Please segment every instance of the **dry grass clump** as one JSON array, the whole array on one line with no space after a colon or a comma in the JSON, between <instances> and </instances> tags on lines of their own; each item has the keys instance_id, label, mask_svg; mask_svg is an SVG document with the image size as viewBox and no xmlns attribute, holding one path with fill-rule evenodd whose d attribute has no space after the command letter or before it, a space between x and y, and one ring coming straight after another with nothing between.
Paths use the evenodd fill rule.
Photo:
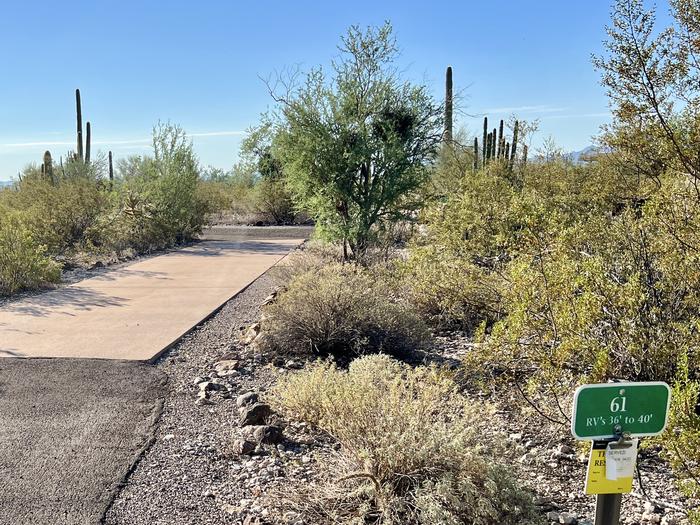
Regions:
<instances>
[{"instance_id":1,"label":"dry grass clump","mask_svg":"<svg viewBox=\"0 0 700 525\"><path fill-rule=\"evenodd\" d=\"M295 277L277 301L266 309L262 326L264 335L261 345L264 350L285 354L332 356L346 362L361 354L383 352L398 356L408 355L422 348L429 339L429 333L421 319L408 307L393 300L391 291L386 283L376 275L365 269L351 265L332 264L321 268L313 269Z\"/></svg>"},{"instance_id":2,"label":"dry grass clump","mask_svg":"<svg viewBox=\"0 0 700 525\"><path fill-rule=\"evenodd\" d=\"M311 523L398 525L415 524L532 524L538 522L529 494L518 488L507 470L486 457L478 447L478 430L488 417L488 407L472 402L458 392L453 381L440 369L433 367L411 368L384 355L373 355L354 360L346 372L329 363L317 363L305 371L282 378L273 391L273 404L283 413L310 423L327 432L339 441L341 449L323 464L323 481L298 486L284 500L285 509L299 512Z\"/></svg>"}]
</instances>

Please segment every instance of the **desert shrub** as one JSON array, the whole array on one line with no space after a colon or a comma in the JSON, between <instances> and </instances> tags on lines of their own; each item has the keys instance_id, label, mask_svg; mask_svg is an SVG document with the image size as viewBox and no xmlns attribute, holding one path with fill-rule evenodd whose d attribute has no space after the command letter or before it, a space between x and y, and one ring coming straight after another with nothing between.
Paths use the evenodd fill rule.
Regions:
<instances>
[{"instance_id":1,"label":"desert shrub","mask_svg":"<svg viewBox=\"0 0 700 525\"><path fill-rule=\"evenodd\" d=\"M121 243L128 242L133 232L135 245L156 248L164 247L190 240L200 233L212 208L200 190L199 164L190 141L183 130L177 125L159 123L153 130L154 157L133 157L119 164L121 179L114 199L111 218L121 236L117 236Z\"/></svg>"},{"instance_id":2,"label":"desert shrub","mask_svg":"<svg viewBox=\"0 0 700 525\"><path fill-rule=\"evenodd\" d=\"M0 295L10 295L19 291L38 288L47 283L57 282L60 277L60 268L46 256L46 249L35 240L18 213L9 212L0 216Z\"/></svg>"},{"instance_id":3,"label":"desert shrub","mask_svg":"<svg viewBox=\"0 0 700 525\"><path fill-rule=\"evenodd\" d=\"M154 128L153 137L154 157L152 161L145 164L149 184L148 192L154 211L153 218L164 234L174 242L189 240L201 231L208 211L206 203L200 200L196 191L199 180L199 165L191 143L182 129L178 126L160 123Z\"/></svg>"},{"instance_id":4,"label":"desert shrub","mask_svg":"<svg viewBox=\"0 0 700 525\"><path fill-rule=\"evenodd\" d=\"M324 462L325 479L314 484L299 486L294 493L287 492L286 504L305 515L312 523L383 524L530 524L538 522L530 496L518 487L506 469L480 454L478 429L473 423L488 418L488 408L459 394L453 381L439 369L432 367L410 368L382 354L355 359L346 372L329 363L316 363L303 372L282 378L274 389L273 402L277 408L292 417L304 420L331 434L340 444L340 450Z\"/></svg>"},{"instance_id":5,"label":"desert shrub","mask_svg":"<svg viewBox=\"0 0 700 525\"><path fill-rule=\"evenodd\" d=\"M265 177L258 181L255 187L254 196L255 208L262 216L266 222L277 224L290 224L294 222L295 214L294 206L288 191L283 178L273 178Z\"/></svg>"},{"instance_id":6,"label":"desert shrub","mask_svg":"<svg viewBox=\"0 0 700 525\"><path fill-rule=\"evenodd\" d=\"M207 217L208 221L213 223L220 222L225 219L227 215L230 215L233 205L233 196L230 187L225 181L215 180L200 180L196 187L197 198L199 201L207 203L208 211L209 212Z\"/></svg>"},{"instance_id":7,"label":"desert shrub","mask_svg":"<svg viewBox=\"0 0 700 525\"><path fill-rule=\"evenodd\" d=\"M40 244L45 246L49 253L58 254L80 248L84 242L88 231L95 233L95 227L101 213L105 211L108 203L108 197L104 186L92 170L74 168L72 163L66 163L66 176L57 176L54 181L47 180L31 168L25 171L23 178L16 191L12 192L11 204L14 208L25 212L26 225L31 230L34 237Z\"/></svg>"},{"instance_id":8,"label":"desert shrub","mask_svg":"<svg viewBox=\"0 0 700 525\"><path fill-rule=\"evenodd\" d=\"M276 303L269 306L265 311L266 317L263 323L263 347L274 352L307 355L332 355L344 361L367 352L384 352L394 355L405 355L421 348L429 337L425 325L417 315L404 305L393 301L387 285L367 270L350 265L335 264L305 273L295 278Z\"/></svg>"},{"instance_id":9,"label":"desert shrub","mask_svg":"<svg viewBox=\"0 0 700 525\"><path fill-rule=\"evenodd\" d=\"M492 324L499 316L501 299L500 292L501 280L487 270L434 245L429 245L414 248L408 260L398 265L398 270L406 297L424 319L437 328L473 330L484 323Z\"/></svg>"},{"instance_id":10,"label":"desert shrub","mask_svg":"<svg viewBox=\"0 0 700 525\"><path fill-rule=\"evenodd\" d=\"M330 264L338 264L342 262L342 252L336 245L325 243L315 239L311 239L303 244L300 249L294 251L269 270L269 273L278 287L285 288L298 277L310 272L320 271L324 267Z\"/></svg>"}]
</instances>

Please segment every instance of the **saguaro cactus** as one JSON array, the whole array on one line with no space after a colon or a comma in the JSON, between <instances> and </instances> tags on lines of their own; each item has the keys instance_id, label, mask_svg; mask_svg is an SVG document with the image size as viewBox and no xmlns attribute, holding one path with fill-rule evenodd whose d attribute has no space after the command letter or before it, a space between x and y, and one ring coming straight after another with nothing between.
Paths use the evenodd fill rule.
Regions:
<instances>
[{"instance_id":1,"label":"saguaro cactus","mask_svg":"<svg viewBox=\"0 0 700 525\"><path fill-rule=\"evenodd\" d=\"M501 158L503 153L504 147L504 133L503 135L504 127L504 122L501 118L499 125L498 138L498 143L497 158Z\"/></svg>"},{"instance_id":2,"label":"saguaro cactus","mask_svg":"<svg viewBox=\"0 0 700 525\"><path fill-rule=\"evenodd\" d=\"M83 148L82 115L81 98L79 89L76 89L76 107L77 129L77 156L82 162L83 158Z\"/></svg>"},{"instance_id":3,"label":"saguaro cactus","mask_svg":"<svg viewBox=\"0 0 700 525\"><path fill-rule=\"evenodd\" d=\"M85 154L85 164L89 164L90 160L91 144L91 125L89 121L86 124L86 131Z\"/></svg>"},{"instance_id":4,"label":"saguaro cactus","mask_svg":"<svg viewBox=\"0 0 700 525\"><path fill-rule=\"evenodd\" d=\"M446 81L445 104L445 125L444 138L446 142L451 142L453 137L453 91L452 68L448 65L446 72Z\"/></svg>"},{"instance_id":5,"label":"saguaro cactus","mask_svg":"<svg viewBox=\"0 0 700 525\"><path fill-rule=\"evenodd\" d=\"M484 117L483 131L482 154L482 166L485 166L487 157L487 150L488 118Z\"/></svg>"},{"instance_id":6,"label":"saguaro cactus","mask_svg":"<svg viewBox=\"0 0 700 525\"><path fill-rule=\"evenodd\" d=\"M484 167L492 160L496 159L504 162L505 168L512 171L516 158L520 124L517 120L514 121L512 141L508 141L506 136L504 120L500 120L498 128L488 129L488 118L484 116L483 129L483 142L481 146L481 166ZM476 170L479 164L478 140L475 136L474 143L474 169ZM527 150L524 150L524 157L527 157Z\"/></svg>"},{"instance_id":7,"label":"saguaro cactus","mask_svg":"<svg viewBox=\"0 0 700 525\"><path fill-rule=\"evenodd\" d=\"M512 170L515 162L517 146L518 136L518 130L519 124L517 119L514 124L513 133L513 137L510 154L509 165L509 169Z\"/></svg>"},{"instance_id":8,"label":"saguaro cactus","mask_svg":"<svg viewBox=\"0 0 700 525\"><path fill-rule=\"evenodd\" d=\"M51 153L47 149L43 156L43 162L41 166L41 173L50 180L53 185L54 180L53 177L53 165Z\"/></svg>"},{"instance_id":9,"label":"saguaro cactus","mask_svg":"<svg viewBox=\"0 0 700 525\"><path fill-rule=\"evenodd\" d=\"M114 175L113 174L113 156L111 151L109 151L108 154L108 163L109 173L110 189L112 188L113 184Z\"/></svg>"}]
</instances>

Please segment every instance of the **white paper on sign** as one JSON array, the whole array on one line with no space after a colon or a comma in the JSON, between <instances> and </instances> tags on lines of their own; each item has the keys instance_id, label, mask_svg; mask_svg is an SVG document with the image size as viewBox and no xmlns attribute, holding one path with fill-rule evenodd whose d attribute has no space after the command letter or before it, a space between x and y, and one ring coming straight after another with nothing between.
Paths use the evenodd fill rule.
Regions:
<instances>
[{"instance_id":1,"label":"white paper on sign","mask_svg":"<svg viewBox=\"0 0 700 525\"><path fill-rule=\"evenodd\" d=\"M612 441L607 445L605 454L606 470L606 478L610 480L616 480L620 478L629 478L634 476L638 446L638 439L633 439L621 445Z\"/></svg>"}]
</instances>

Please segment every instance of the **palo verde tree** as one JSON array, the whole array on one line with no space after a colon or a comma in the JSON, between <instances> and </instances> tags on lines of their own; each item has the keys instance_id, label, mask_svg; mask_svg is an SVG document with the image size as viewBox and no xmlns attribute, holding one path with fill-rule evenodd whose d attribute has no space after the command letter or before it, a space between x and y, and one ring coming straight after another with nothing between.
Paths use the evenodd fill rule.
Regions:
<instances>
[{"instance_id":1,"label":"palo verde tree","mask_svg":"<svg viewBox=\"0 0 700 525\"><path fill-rule=\"evenodd\" d=\"M346 258L348 245L356 259L361 260L380 231L391 222L410 219L421 203L415 191L428 179L428 164L435 156L443 136L443 108L429 95L425 86L413 84L400 78L394 65L398 51L390 23L362 30L356 26L351 27L341 41L339 58L332 62L333 73L329 78L321 68L313 70L301 85L282 96L272 93L280 105L280 124L274 143L275 153L282 162L288 186L298 207L308 211L315 220L321 234L330 240L342 240Z\"/></svg>"},{"instance_id":2,"label":"palo verde tree","mask_svg":"<svg viewBox=\"0 0 700 525\"><path fill-rule=\"evenodd\" d=\"M655 10L645 8L643 0L617 0L613 6L612 23L607 29L606 51L602 56L594 57L594 64L602 72L602 84L607 88L615 119L602 139L626 164L635 170L634 176L645 176L655 181L667 170L685 174L693 183L700 199L700 155L697 145L700 140L700 64L697 56L700 37L700 6L696 0L670 0L673 23L664 29L656 27Z\"/></svg>"}]
</instances>

